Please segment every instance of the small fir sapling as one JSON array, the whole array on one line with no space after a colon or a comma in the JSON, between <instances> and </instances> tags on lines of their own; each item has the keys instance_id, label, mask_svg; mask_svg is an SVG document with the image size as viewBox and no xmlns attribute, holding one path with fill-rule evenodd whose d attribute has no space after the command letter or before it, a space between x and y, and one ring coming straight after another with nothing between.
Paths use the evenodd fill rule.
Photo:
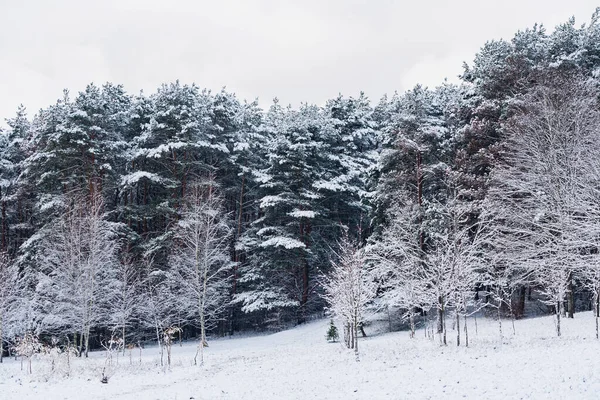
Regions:
<instances>
[{"instance_id":1,"label":"small fir sapling","mask_svg":"<svg viewBox=\"0 0 600 400\"><path fill-rule=\"evenodd\" d=\"M333 318L332 320L331 318L329 327L326 336L327 341L330 342L336 342L339 340L339 336L337 328L334 323Z\"/></svg>"}]
</instances>

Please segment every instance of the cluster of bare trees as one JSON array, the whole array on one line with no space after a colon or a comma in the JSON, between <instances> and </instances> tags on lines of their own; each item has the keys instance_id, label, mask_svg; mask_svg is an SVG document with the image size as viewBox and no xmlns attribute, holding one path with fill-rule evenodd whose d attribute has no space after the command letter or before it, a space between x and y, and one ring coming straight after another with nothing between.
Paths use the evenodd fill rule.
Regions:
<instances>
[{"instance_id":1,"label":"cluster of bare trees","mask_svg":"<svg viewBox=\"0 0 600 400\"><path fill-rule=\"evenodd\" d=\"M572 317L575 309L574 294L576 288L593 294L597 337L600 306L600 122L599 91L594 82L571 72L556 71L544 75L532 89L515 100L504 128L505 137L489 182L487 196L476 208L463 199L454 184L451 172L447 172L443 200L422 209L421 204L400 199L388 212L387 225L363 251L342 243L341 254L326 288L333 311L355 330L357 325L356 315L363 315L367 307L396 307L404 311L413 338L417 314L436 312L440 343L447 344L446 316L453 312L457 346L461 344L461 331L468 347L467 317L485 307L497 310L499 331L502 339L502 309L508 309L514 320L513 300L515 292L532 287L544 303L552 307L556 315L556 334L561 336L561 315ZM379 300L372 302L373 281L377 284Z\"/></svg>"},{"instance_id":2,"label":"cluster of bare trees","mask_svg":"<svg viewBox=\"0 0 600 400\"><path fill-rule=\"evenodd\" d=\"M416 318L419 313L428 312L435 312L437 316L437 328L441 343L447 344L446 318L449 310L454 310L456 319L457 345L461 342L460 320L463 316L466 344L468 346L467 316L480 304L475 299L475 288L479 278L478 272L481 268L481 246L485 235L479 224L465 224L466 213L457 199L453 196L445 205L439 204L437 208L437 229L431 233L426 241L421 238L424 234L418 222L418 213L408 207L396 207L390 211L390 223L383 231L379 239L368 247L369 260L374 279L379 283L382 293L382 303L387 307L395 307L405 310L404 316L409 323L411 337L415 336Z\"/></svg>"},{"instance_id":3,"label":"cluster of bare trees","mask_svg":"<svg viewBox=\"0 0 600 400\"><path fill-rule=\"evenodd\" d=\"M175 245L171 248L168 269L162 270L153 264L151 256L135 256L128 252L127 240L123 238L120 225L112 221L106 212L102 197L77 194L65 197L64 214L46 227L39 244L38 256L44 269L37 271L18 271L16 262L2 255L0 261L0 361L4 343L9 341L14 345L27 335L57 337L69 344L73 342L79 355L88 356L91 335L99 336L101 344L118 342L120 351L125 352L128 341L145 329L155 331L162 357L164 345L171 345L173 331L180 334L183 326L196 326L200 331L199 354L206 345L206 332L222 313L228 302L231 265L228 250L230 230L229 219L213 180L190 185L189 193L181 207L179 222L166 233L173 236Z\"/></svg>"},{"instance_id":4,"label":"cluster of bare trees","mask_svg":"<svg viewBox=\"0 0 600 400\"><path fill-rule=\"evenodd\" d=\"M357 362L359 358L358 335L361 325L364 321L365 313L376 294L376 285L366 267L366 259L364 250L359 248L345 235L340 243L338 251L334 253L335 258L332 262L333 266L332 273L324 280L325 298L329 302L332 312L342 321L344 338L347 347L354 350Z\"/></svg>"},{"instance_id":5,"label":"cluster of bare trees","mask_svg":"<svg viewBox=\"0 0 600 400\"><path fill-rule=\"evenodd\" d=\"M43 259L43 269L39 275L39 280L35 293L36 301L40 306L40 332L71 335L80 353L88 355L91 330L110 318L110 313L114 291L113 271L117 263L117 252L119 248L117 227L104 217L104 205L100 196L85 199L80 196L74 196L67 200L66 210L60 219L46 229L50 230L44 237L41 247L40 255Z\"/></svg>"},{"instance_id":6,"label":"cluster of bare trees","mask_svg":"<svg viewBox=\"0 0 600 400\"><path fill-rule=\"evenodd\" d=\"M489 256L498 267L506 288L526 284L535 286L544 296L545 302L555 308L557 335L561 335L561 316L565 310L573 318L575 284L588 289L595 295L596 315L598 306L597 286L598 278L598 240L600 233L599 203L600 197L600 114L598 103L598 89L592 81L576 76L556 73L542 78L540 83L515 103L516 114L507 127L508 135L505 145L503 161L494 171L486 211L492 233Z\"/></svg>"}]
</instances>

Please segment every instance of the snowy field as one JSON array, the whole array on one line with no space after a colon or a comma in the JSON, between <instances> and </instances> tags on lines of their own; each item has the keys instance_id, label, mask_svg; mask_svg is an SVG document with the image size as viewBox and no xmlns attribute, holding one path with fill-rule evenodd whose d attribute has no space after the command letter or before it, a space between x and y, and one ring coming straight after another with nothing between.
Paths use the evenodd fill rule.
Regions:
<instances>
[{"instance_id":1,"label":"snowy field","mask_svg":"<svg viewBox=\"0 0 600 400\"><path fill-rule=\"evenodd\" d=\"M555 338L554 318L545 317L516 321L516 335L512 334L510 320L503 323L506 338L500 344L497 322L479 318L477 335L473 320L469 321L470 348L455 347L455 331L449 330L449 345L444 347L426 337L421 329L414 340L406 332L375 334L366 330L369 337L360 341L361 360L357 363L352 352L344 349L340 343L327 343L324 338L329 321L321 320L290 330L266 336L213 340L205 354L206 363L203 367L191 366L196 346L192 343L173 347L173 365L170 371L160 368L156 347L143 349L141 366L138 353L133 353L131 366L129 356L119 359L119 365L110 370L109 384L102 384L100 380L105 354L97 351L87 360L76 360L72 365L72 377L67 379L51 374L49 360L34 360L32 376L22 371L20 361L6 360L0 367L0 399L225 399L484 399L600 399L600 342L594 338L594 320L591 313L577 313L574 320L564 320L563 337Z\"/></svg>"}]
</instances>

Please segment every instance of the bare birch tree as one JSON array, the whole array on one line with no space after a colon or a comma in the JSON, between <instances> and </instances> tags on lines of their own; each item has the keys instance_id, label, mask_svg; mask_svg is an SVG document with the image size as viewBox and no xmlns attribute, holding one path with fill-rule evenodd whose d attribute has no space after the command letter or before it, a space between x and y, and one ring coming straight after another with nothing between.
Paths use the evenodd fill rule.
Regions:
<instances>
[{"instance_id":1,"label":"bare birch tree","mask_svg":"<svg viewBox=\"0 0 600 400\"><path fill-rule=\"evenodd\" d=\"M372 275L367 269L366 260L363 250L358 248L345 236L340 243L336 256L336 260L333 260L333 269L330 275L324 280L325 297L335 315L342 320L347 348L354 349L357 361L359 361L358 334L359 329L364 320L366 310L375 297L377 288Z\"/></svg>"},{"instance_id":2,"label":"bare birch tree","mask_svg":"<svg viewBox=\"0 0 600 400\"><path fill-rule=\"evenodd\" d=\"M109 307L110 311L109 320L112 327L113 331L119 331L122 342L122 350L124 356L127 345L126 338L126 329L130 327L136 310L140 305L140 279L139 272L136 265L130 256L126 256L122 261L115 264L113 275L110 280L110 287L108 297L110 301Z\"/></svg>"},{"instance_id":3,"label":"bare birch tree","mask_svg":"<svg viewBox=\"0 0 600 400\"><path fill-rule=\"evenodd\" d=\"M406 311L402 316L408 319L412 338L415 334L415 319L418 309L429 309L434 300L427 288L424 254L420 245L420 231L415 220L415 212L408 207L394 207L389 214L389 223L380 235L378 239L366 249L367 258L373 265L372 270L374 278L378 284L382 302L388 307L396 306Z\"/></svg>"},{"instance_id":4,"label":"bare birch tree","mask_svg":"<svg viewBox=\"0 0 600 400\"><path fill-rule=\"evenodd\" d=\"M489 194L503 210L499 232L499 246L504 248L506 260L533 274L547 303L555 308L557 336L561 336L561 316L566 300L569 317L574 315L573 279L585 268L583 253L588 246L584 226L589 227L588 196L590 186L598 186L593 169L600 150L600 121L597 100L598 94L593 85L579 77L556 72L542 77L541 82L518 101L516 114L507 126L508 134L504 156L505 163L497 167L493 175L493 184Z\"/></svg>"},{"instance_id":5,"label":"bare birch tree","mask_svg":"<svg viewBox=\"0 0 600 400\"><path fill-rule=\"evenodd\" d=\"M194 362L200 353L200 363L203 364L203 348L207 346L206 335L207 329L225 309L228 304L228 292L231 264L228 248L231 231L228 216L224 211L223 200L217 193L214 181L210 180L190 185L181 214L181 219L174 228L173 233L175 244L170 261L169 279L176 283L178 290L178 302L182 313L186 313L192 322L200 328L200 340Z\"/></svg>"},{"instance_id":6,"label":"bare birch tree","mask_svg":"<svg viewBox=\"0 0 600 400\"><path fill-rule=\"evenodd\" d=\"M49 329L70 330L74 335L74 341L77 345L80 354L88 355L90 332L106 316L107 310L101 301L106 294L109 284L109 272L115 265L118 246L116 226L105 218L103 201L99 195L93 198L78 194L71 199L69 207L63 215L49 227L43 244L45 272L40 281L39 290L44 293L47 312L45 316L44 325Z\"/></svg>"}]
</instances>

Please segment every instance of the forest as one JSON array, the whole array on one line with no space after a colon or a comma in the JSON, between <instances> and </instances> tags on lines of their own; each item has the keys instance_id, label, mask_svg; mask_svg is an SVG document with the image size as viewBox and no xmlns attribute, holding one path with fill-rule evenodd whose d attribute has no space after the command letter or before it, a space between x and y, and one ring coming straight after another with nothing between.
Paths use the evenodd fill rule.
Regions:
<instances>
[{"instance_id":1,"label":"forest","mask_svg":"<svg viewBox=\"0 0 600 400\"><path fill-rule=\"evenodd\" d=\"M363 92L353 97L340 95L320 105L285 106L276 99L264 110L254 101L241 100L225 89L215 92L178 81L162 85L153 93L130 94L119 84L90 85L75 94L66 89L55 103L31 114L21 105L0 135L0 357L15 353L30 355L44 343L69 347L80 357L95 349L123 348L153 341L168 349L174 340L199 339L196 361L201 363L208 337L281 329L331 314L343 320L345 343L358 354L358 338L371 313L386 312L391 320L402 321L413 336L417 326L429 323L442 344L450 343L447 325L462 326L473 313L483 310L497 319L502 336L502 320L525 317L525 305L536 301L538 312L556 315L556 335L561 336L561 318L573 318L576 311L595 310L597 338L600 293L600 9L582 26L571 19L550 31L540 25L517 32L511 40L489 40L465 67L458 84L443 82L436 88L417 87L372 101ZM457 330L456 344L469 344L467 325Z\"/></svg>"}]
</instances>

